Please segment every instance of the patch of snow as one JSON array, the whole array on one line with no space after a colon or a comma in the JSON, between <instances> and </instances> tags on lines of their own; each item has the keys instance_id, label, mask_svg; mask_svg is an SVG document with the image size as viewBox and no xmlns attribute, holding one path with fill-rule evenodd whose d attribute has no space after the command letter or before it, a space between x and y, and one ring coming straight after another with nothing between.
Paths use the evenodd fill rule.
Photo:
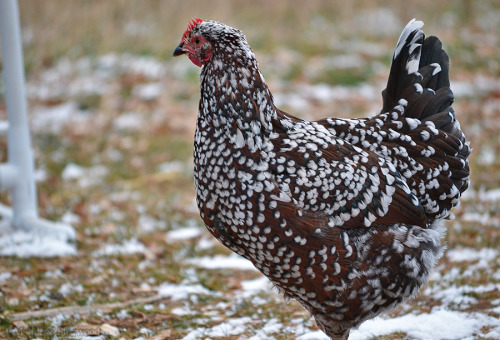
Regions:
<instances>
[{"instance_id":1,"label":"patch of snow","mask_svg":"<svg viewBox=\"0 0 500 340\"><path fill-rule=\"evenodd\" d=\"M496 152L494 148L490 146L482 146L477 160L478 164L485 165L491 165L495 163L496 157Z\"/></svg>"},{"instance_id":2,"label":"patch of snow","mask_svg":"<svg viewBox=\"0 0 500 340\"><path fill-rule=\"evenodd\" d=\"M66 316L60 313L54 317L49 318L52 326L55 329L57 329L61 324L65 319L66 321Z\"/></svg>"},{"instance_id":3,"label":"patch of snow","mask_svg":"<svg viewBox=\"0 0 500 340\"><path fill-rule=\"evenodd\" d=\"M159 286L156 289L159 295L171 297L172 300L184 300L193 295L203 294L204 295L214 295L217 293L211 291L204 287L200 284L180 284L164 283Z\"/></svg>"},{"instance_id":4,"label":"patch of snow","mask_svg":"<svg viewBox=\"0 0 500 340\"><path fill-rule=\"evenodd\" d=\"M489 248L483 248L479 250L468 248L456 248L448 250L446 255L449 260L453 262L477 261L481 260L486 261L491 261L499 256L499 251L495 249Z\"/></svg>"},{"instance_id":5,"label":"patch of snow","mask_svg":"<svg viewBox=\"0 0 500 340\"><path fill-rule=\"evenodd\" d=\"M135 86L133 90L133 94L141 98L142 100L146 101L150 101L155 99L159 97L164 91L164 87L162 83L156 82L154 83L142 84Z\"/></svg>"},{"instance_id":6,"label":"patch of snow","mask_svg":"<svg viewBox=\"0 0 500 340\"><path fill-rule=\"evenodd\" d=\"M492 305L500 305L500 299L496 299L490 302Z\"/></svg>"},{"instance_id":7,"label":"patch of snow","mask_svg":"<svg viewBox=\"0 0 500 340\"><path fill-rule=\"evenodd\" d=\"M206 330L205 328L199 328L189 332L189 333L182 338L180 339L183 340L195 340L199 339L205 334Z\"/></svg>"},{"instance_id":8,"label":"patch of snow","mask_svg":"<svg viewBox=\"0 0 500 340\"><path fill-rule=\"evenodd\" d=\"M454 285L448 288L438 290L431 296L435 299L441 302L443 305L464 308L469 308L473 304L477 304L478 300L476 298L466 295L468 293L473 292L472 287L468 286L456 286Z\"/></svg>"},{"instance_id":9,"label":"patch of snow","mask_svg":"<svg viewBox=\"0 0 500 340\"><path fill-rule=\"evenodd\" d=\"M30 79L26 85L26 89L28 98L40 101L58 101L70 98L84 98L88 96L104 96L113 91L114 82L118 76L127 73L142 75L149 80L160 81L166 73L166 65L162 61L152 57L138 56L127 54L109 54L97 58L91 57L83 57L75 61L68 58L62 58L52 67L47 69L34 79ZM145 100L150 100L157 97L163 88L159 82L154 82L149 84L139 85L133 94L139 96Z\"/></svg>"},{"instance_id":10,"label":"patch of snow","mask_svg":"<svg viewBox=\"0 0 500 340\"><path fill-rule=\"evenodd\" d=\"M270 291L272 287L272 285L270 281L264 276L263 276L256 279L250 280L245 280L240 282L240 283L242 287L242 293L243 297L247 297L258 294L259 292L264 291Z\"/></svg>"},{"instance_id":11,"label":"patch of snow","mask_svg":"<svg viewBox=\"0 0 500 340\"><path fill-rule=\"evenodd\" d=\"M158 167L158 171L166 173L174 173L181 172L185 171L186 167L185 163L184 163L180 161L173 161L169 162L161 163Z\"/></svg>"},{"instance_id":12,"label":"patch of snow","mask_svg":"<svg viewBox=\"0 0 500 340\"><path fill-rule=\"evenodd\" d=\"M175 241L191 239L198 237L202 234L202 229L199 227L188 227L184 228L178 229L170 231L166 234L166 238L167 242L170 240L177 240Z\"/></svg>"},{"instance_id":13,"label":"patch of snow","mask_svg":"<svg viewBox=\"0 0 500 340\"><path fill-rule=\"evenodd\" d=\"M232 254L228 256L224 256L218 255L211 257L205 256L207 257L191 258L186 261L186 262L203 268L212 269L231 268L243 270L257 270L250 261L236 254Z\"/></svg>"},{"instance_id":14,"label":"patch of snow","mask_svg":"<svg viewBox=\"0 0 500 340\"><path fill-rule=\"evenodd\" d=\"M152 335L153 332L150 330L144 327L140 329L139 332L141 334L145 334L149 336Z\"/></svg>"},{"instance_id":15,"label":"patch of snow","mask_svg":"<svg viewBox=\"0 0 500 340\"><path fill-rule=\"evenodd\" d=\"M138 228L143 232L148 233L153 232L157 230L163 230L165 229L167 225L166 221L161 220L157 219L152 216L146 214L142 214L139 218L138 223Z\"/></svg>"},{"instance_id":16,"label":"patch of snow","mask_svg":"<svg viewBox=\"0 0 500 340\"><path fill-rule=\"evenodd\" d=\"M133 112L128 112L122 114L113 121L113 129L117 131L137 131L143 128L145 120L144 116L140 114Z\"/></svg>"},{"instance_id":17,"label":"patch of snow","mask_svg":"<svg viewBox=\"0 0 500 340\"><path fill-rule=\"evenodd\" d=\"M356 330L351 331L350 340L364 339L386 335L396 332L403 332L413 339L431 340L446 339L463 339L480 334L483 327L488 327L493 326L499 328L498 320L492 317L477 313L466 313L444 310L437 310L430 313L419 314L419 315L410 314L399 317L387 319L379 317L365 322Z\"/></svg>"},{"instance_id":18,"label":"patch of snow","mask_svg":"<svg viewBox=\"0 0 500 340\"><path fill-rule=\"evenodd\" d=\"M71 102L65 102L59 105L47 107L38 107L33 110L30 115L30 126L33 131L40 131L49 132L55 134L59 134L64 126L78 116L82 116L75 103L70 101Z\"/></svg>"},{"instance_id":19,"label":"patch of snow","mask_svg":"<svg viewBox=\"0 0 500 340\"><path fill-rule=\"evenodd\" d=\"M36 182L41 182L45 181L47 177L47 173L46 169L42 168L38 168L34 170L34 178Z\"/></svg>"},{"instance_id":20,"label":"patch of snow","mask_svg":"<svg viewBox=\"0 0 500 340\"><path fill-rule=\"evenodd\" d=\"M176 307L169 312L172 314L182 316L186 315L190 315L197 314L197 312L192 310L187 307Z\"/></svg>"},{"instance_id":21,"label":"patch of snow","mask_svg":"<svg viewBox=\"0 0 500 340\"><path fill-rule=\"evenodd\" d=\"M298 340L330 340L330 338L323 332L319 330L315 331L307 332L296 338ZM352 339L351 335L348 339Z\"/></svg>"},{"instance_id":22,"label":"patch of snow","mask_svg":"<svg viewBox=\"0 0 500 340\"><path fill-rule=\"evenodd\" d=\"M182 282L185 283L198 283L199 281L198 275L196 270L194 269L196 268L189 267L184 270L184 278Z\"/></svg>"},{"instance_id":23,"label":"patch of snow","mask_svg":"<svg viewBox=\"0 0 500 340\"><path fill-rule=\"evenodd\" d=\"M289 107L293 108L297 112L305 111L309 108L310 102L304 98L300 94L296 93L275 93L273 97L274 97L274 102L277 107Z\"/></svg>"},{"instance_id":24,"label":"patch of snow","mask_svg":"<svg viewBox=\"0 0 500 340\"><path fill-rule=\"evenodd\" d=\"M483 188L477 191L471 188L464 192L462 196L462 200L466 200L470 201L471 200L478 199L482 202L496 202L500 201L500 188L486 190Z\"/></svg>"},{"instance_id":25,"label":"patch of snow","mask_svg":"<svg viewBox=\"0 0 500 340\"><path fill-rule=\"evenodd\" d=\"M252 319L249 317L240 317L242 318L230 319L210 328L204 328L202 327L192 331L182 338L182 340L196 340L202 337L226 337L241 334L245 332L247 328L246 325L252 322Z\"/></svg>"},{"instance_id":26,"label":"patch of snow","mask_svg":"<svg viewBox=\"0 0 500 340\"><path fill-rule=\"evenodd\" d=\"M164 76L166 71L166 67L164 63L155 58L151 57L142 56L126 55L128 54L119 56L119 62L121 69L130 71L133 73L140 74L150 79L160 79Z\"/></svg>"},{"instance_id":27,"label":"patch of snow","mask_svg":"<svg viewBox=\"0 0 500 340\"><path fill-rule=\"evenodd\" d=\"M475 95L476 91L475 87L472 82L459 81L455 81L451 84L451 88L455 97L457 98L462 97L472 97Z\"/></svg>"},{"instance_id":28,"label":"patch of snow","mask_svg":"<svg viewBox=\"0 0 500 340\"><path fill-rule=\"evenodd\" d=\"M267 300L259 296L254 296L251 300L251 304L255 306L259 306L265 304L269 302L269 300Z\"/></svg>"},{"instance_id":29,"label":"patch of snow","mask_svg":"<svg viewBox=\"0 0 500 340\"><path fill-rule=\"evenodd\" d=\"M500 314L500 306L490 309L490 311L495 313Z\"/></svg>"},{"instance_id":30,"label":"patch of snow","mask_svg":"<svg viewBox=\"0 0 500 340\"><path fill-rule=\"evenodd\" d=\"M128 254L145 253L147 250L144 244L139 241L135 238L133 238L123 242L122 244L107 244L101 249L94 252L94 256L101 256L106 255L106 256L118 254Z\"/></svg>"},{"instance_id":31,"label":"patch of snow","mask_svg":"<svg viewBox=\"0 0 500 340\"><path fill-rule=\"evenodd\" d=\"M3 272L5 273L0 273L0 285L2 284L9 279L12 278L12 274L9 272Z\"/></svg>"},{"instance_id":32,"label":"patch of snow","mask_svg":"<svg viewBox=\"0 0 500 340\"><path fill-rule=\"evenodd\" d=\"M305 335L314 332L311 328L315 323L314 319L310 318L306 319L300 318L295 318L290 320L290 325L285 326L283 329L283 333L288 333L295 334L297 340L299 336ZM321 333L325 336L323 332L318 331L318 339L323 339Z\"/></svg>"},{"instance_id":33,"label":"patch of snow","mask_svg":"<svg viewBox=\"0 0 500 340\"><path fill-rule=\"evenodd\" d=\"M65 297L69 295L74 292L81 293L85 290L81 284L74 285L69 283L65 283L59 288L58 292L64 296Z\"/></svg>"},{"instance_id":34,"label":"patch of snow","mask_svg":"<svg viewBox=\"0 0 500 340\"><path fill-rule=\"evenodd\" d=\"M242 318L230 319L215 326L211 328L207 329L207 335L213 337L222 337L241 334L246 331L246 325L251 323L252 319L249 317L240 317Z\"/></svg>"},{"instance_id":35,"label":"patch of snow","mask_svg":"<svg viewBox=\"0 0 500 340\"><path fill-rule=\"evenodd\" d=\"M197 242L196 247L196 249L199 250L204 250L212 248L217 244L217 241L213 238L202 238Z\"/></svg>"},{"instance_id":36,"label":"patch of snow","mask_svg":"<svg viewBox=\"0 0 500 340\"><path fill-rule=\"evenodd\" d=\"M131 191L128 190L124 191L119 191L110 193L109 198L111 201L116 202L136 201L140 201L142 198L141 193L136 191Z\"/></svg>"},{"instance_id":37,"label":"patch of snow","mask_svg":"<svg viewBox=\"0 0 500 340\"><path fill-rule=\"evenodd\" d=\"M493 189L485 191L484 190L479 192L478 195L480 200L486 202L495 202L500 201L500 188L496 189Z\"/></svg>"},{"instance_id":38,"label":"patch of snow","mask_svg":"<svg viewBox=\"0 0 500 340\"><path fill-rule=\"evenodd\" d=\"M76 180L82 188L86 188L90 186L97 185L101 183L103 178L109 173L109 169L102 165L97 165L87 168L81 166L74 163L68 163L63 170L61 175L62 179L67 181Z\"/></svg>"},{"instance_id":39,"label":"patch of snow","mask_svg":"<svg viewBox=\"0 0 500 340\"><path fill-rule=\"evenodd\" d=\"M272 318L274 319L269 320L264 326L256 331L255 335L249 338L248 340L273 340L276 338L267 334L277 333L281 333L283 326L276 318Z\"/></svg>"},{"instance_id":40,"label":"patch of snow","mask_svg":"<svg viewBox=\"0 0 500 340\"><path fill-rule=\"evenodd\" d=\"M319 84L315 85L302 85L300 86L308 97L321 101L326 102L330 102L336 100L349 100L353 98L362 97L368 99L374 99L378 97L378 93L373 86L366 84L362 84L358 86L353 87L345 86L340 85L332 86L325 84Z\"/></svg>"},{"instance_id":41,"label":"patch of snow","mask_svg":"<svg viewBox=\"0 0 500 340\"><path fill-rule=\"evenodd\" d=\"M127 310L123 309L121 310L116 315L116 317L121 320L125 319L130 317L130 315Z\"/></svg>"},{"instance_id":42,"label":"patch of snow","mask_svg":"<svg viewBox=\"0 0 500 340\"><path fill-rule=\"evenodd\" d=\"M64 276L64 274L61 269L58 268L53 271L46 271L44 274L45 277L48 278L60 278Z\"/></svg>"},{"instance_id":43,"label":"patch of snow","mask_svg":"<svg viewBox=\"0 0 500 340\"><path fill-rule=\"evenodd\" d=\"M463 97L471 98L481 95L495 92L500 90L500 81L498 78L483 76L485 75L480 75L469 81L455 81L451 84L451 88L456 98Z\"/></svg>"},{"instance_id":44,"label":"patch of snow","mask_svg":"<svg viewBox=\"0 0 500 340\"><path fill-rule=\"evenodd\" d=\"M361 97L366 99L377 100L380 92L374 86L367 84L361 84L355 87L338 85L336 86L332 86L324 83L314 84L315 85L303 84L297 85L295 89L292 91L284 93L276 93L274 97L276 106L285 106L292 107L297 111L307 110L311 101L318 101L322 103L327 103L335 101L354 100L357 98ZM310 72L314 72L314 70L309 70Z\"/></svg>"},{"instance_id":45,"label":"patch of snow","mask_svg":"<svg viewBox=\"0 0 500 340\"><path fill-rule=\"evenodd\" d=\"M445 305L463 309L470 307L470 305L478 302L476 298L468 295L471 294L479 294L496 290L500 289L500 284L489 284L484 286L477 286L475 287L467 285L459 286L454 285L444 289L440 288L432 293L432 298L439 301Z\"/></svg>"},{"instance_id":46,"label":"patch of snow","mask_svg":"<svg viewBox=\"0 0 500 340\"><path fill-rule=\"evenodd\" d=\"M119 162L123 160L123 154L120 150L113 148L108 148L105 152L106 155L111 161L115 162Z\"/></svg>"},{"instance_id":47,"label":"patch of snow","mask_svg":"<svg viewBox=\"0 0 500 340\"><path fill-rule=\"evenodd\" d=\"M500 326L497 325L495 328L491 329L488 333L484 334L484 338L493 339L500 339Z\"/></svg>"},{"instance_id":48,"label":"patch of snow","mask_svg":"<svg viewBox=\"0 0 500 340\"><path fill-rule=\"evenodd\" d=\"M46 232L42 233L36 230L30 231L14 230L16 231L7 231L4 233L0 233L0 256L7 256L30 257L47 257L70 256L76 255L77 251L74 243L67 238L68 235L58 235Z\"/></svg>"},{"instance_id":49,"label":"patch of snow","mask_svg":"<svg viewBox=\"0 0 500 340\"><path fill-rule=\"evenodd\" d=\"M473 200L474 199L477 197L477 192L472 188L468 188L461 196L461 201Z\"/></svg>"},{"instance_id":50,"label":"patch of snow","mask_svg":"<svg viewBox=\"0 0 500 340\"><path fill-rule=\"evenodd\" d=\"M70 211L68 211L62 216L61 217L61 222L71 225L78 224L81 222L81 219L79 215L77 215Z\"/></svg>"},{"instance_id":51,"label":"patch of snow","mask_svg":"<svg viewBox=\"0 0 500 340\"><path fill-rule=\"evenodd\" d=\"M83 176L85 172L85 168L82 167L73 163L68 163L64 169L63 170L61 176L63 180L68 180L77 179Z\"/></svg>"},{"instance_id":52,"label":"patch of snow","mask_svg":"<svg viewBox=\"0 0 500 340\"><path fill-rule=\"evenodd\" d=\"M476 212L466 212L462 215L462 219L463 221L472 222L476 222L482 224L480 225L485 225L489 222L490 217L489 213L483 213L483 214Z\"/></svg>"}]
</instances>

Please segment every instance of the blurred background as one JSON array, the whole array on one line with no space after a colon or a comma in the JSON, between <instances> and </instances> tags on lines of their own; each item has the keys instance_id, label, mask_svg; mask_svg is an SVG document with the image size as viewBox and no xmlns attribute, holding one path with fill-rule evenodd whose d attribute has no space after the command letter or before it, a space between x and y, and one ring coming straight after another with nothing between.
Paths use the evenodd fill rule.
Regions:
<instances>
[{"instance_id":1,"label":"blurred background","mask_svg":"<svg viewBox=\"0 0 500 340\"><path fill-rule=\"evenodd\" d=\"M259 280L259 273L245 267L207 267L202 260L234 258L203 229L195 204L192 177L192 146L199 95L199 69L186 58L171 58L191 17L217 20L244 31L279 107L308 120L330 116L357 117L375 114L381 109L381 92L387 79L392 54L402 28L414 17L425 22L426 35L438 35L450 57L452 87L456 97L455 110L473 150L470 160L473 181L460 207L454 210L457 218L448 224L447 248L469 256L444 257L428 291L412 305L394 313L430 311L437 305L462 311L477 310L498 318L500 311L490 311L500 300L498 292L469 292L468 306L438 294L448 285L482 286L500 281L500 132L500 1L445 0L393 1L249 1L71 0L19 1L30 120L37 173L41 216L75 225L79 256L40 260L27 257L0 257L0 322L0 331L19 335L12 315L20 312L72 305L82 306L128 300L166 290L164 285L203 287L197 291L167 301L109 311L103 319L129 336L162 334L167 338L182 338L201 326L207 329L234 315L252 318L243 334L250 334L264 324L254 318L255 296L261 297L260 312L263 319L276 319L284 325L279 333L290 339L300 332L297 325L305 325L302 333L315 329L314 324L296 303L286 303L272 292L256 290L250 295L241 293L247 280ZM72 327L83 322L99 326L104 316L92 316L26 319L26 327ZM0 83L0 116L6 118L3 79ZM6 161L6 140L0 140L0 161ZM1 193L0 201L9 204L8 193ZM229 332L227 339L240 336ZM476 266L470 274L471 260ZM450 268L459 268L450 276Z\"/></svg>"},{"instance_id":2,"label":"blurred background","mask_svg":"<svg viewBox=\"0 0 500 340\"><path fill-rule=\"evenodd\" d=\"M445 1L436 2L428 0L403 2L397 1L307 1L277 1L271 2L260 0L250 3L243 1L172 1L150 0L139 2L121 0L110 2L90 0L32 2L27 0L20 0L20 4L27 69L35 71L51 65L62 57L98 56L109 53L127 53L156 56L166 61L171 57L172 46L176 45L189 19L196 16L208 20L217 20L239 28L244 31L254 50L272 53L286 48L308 55L346 51L344 40L384 42L393 42L393 35L400 32L401 27L414 17L425 20L426 30L443 36L453 53L460 52L458 57L453 58L458 65L471 68L480 63L490 71L498 71L498 64L493 61L498 23L498 5L496 1L486 1L476 2L471 0Z\"/></svg>"}]
</instances>

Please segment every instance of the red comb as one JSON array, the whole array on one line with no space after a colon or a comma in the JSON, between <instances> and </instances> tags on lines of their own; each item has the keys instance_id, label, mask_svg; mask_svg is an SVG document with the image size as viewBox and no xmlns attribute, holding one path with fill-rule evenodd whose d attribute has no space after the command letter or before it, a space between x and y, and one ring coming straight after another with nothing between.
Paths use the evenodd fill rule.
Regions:
<instances>
[{"instance_id":1,"label":"red comb","mask_svg":"<svg viewBox=\"0 0 500 340\"><path fill-rule=\"evenodd\" d=\"M188 25L188 26L182 37L182 43L186 39L192 29L193 29L199 24L203 22L203 20L199 18L193 17L195 18L192 18Z\"/></svg>"}]
</instances>

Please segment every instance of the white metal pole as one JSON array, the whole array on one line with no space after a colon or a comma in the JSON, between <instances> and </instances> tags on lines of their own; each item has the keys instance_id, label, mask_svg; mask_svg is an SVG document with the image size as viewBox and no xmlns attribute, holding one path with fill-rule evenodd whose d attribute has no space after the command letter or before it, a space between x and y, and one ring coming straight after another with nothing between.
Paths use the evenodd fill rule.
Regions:
<instances>
[{"instance_id":1,"label":"white metal pole","mask_svg":"<svg viewBox=\"0 0 500 340\"><path fill-rule=\"evenodd\" d=\"M6 91L6 103L8 115L8 164L1 165L0 178L0 186L8 188L12 190L13 223L15 227L21 227L21 219L37 218L37 209L36 188L34 178L34 165L28 124L26 99L24 83L25 79L21 41L18 4L16 0L0 0L0 23L3 69L3 74Z\"/></svg>"},{"instance_id":2,"label":"white metal pole","mask_svg":"<svg viewBox=\"0 0 500 340\"><path fill-rule=\"evenodd\" d=\"M74 243L76 233L73 227L66 224L47 221L38 217L36 188L34 177L34 163L28 123L26 96L24 83L25 79L21 41L18 4L16 0L0 0L0 27L5 95L8 117L8 122L0 124L0 132L7 131L8 157L8 162L0 165L0 190L11 190L12 208L0 204L0 215L3 217L0 224L0 238L2 245L0 249L0 254L7 255L17 254L26 255L26 246L31 247L30 256L47 256L76 254Z\"/></svg>"}]
</instances>

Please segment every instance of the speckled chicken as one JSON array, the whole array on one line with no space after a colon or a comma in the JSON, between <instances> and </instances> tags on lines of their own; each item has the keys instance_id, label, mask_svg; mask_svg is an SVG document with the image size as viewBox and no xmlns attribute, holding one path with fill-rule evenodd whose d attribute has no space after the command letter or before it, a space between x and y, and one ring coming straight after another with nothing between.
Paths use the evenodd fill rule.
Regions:
<instances>
[{"instance_id":1,"label":"speckled chicken","mask_svg":"<svg viewBox=\"0 0 500 340\"><path fill-rule=\"evenodd\" d=\"M443 219L450 218L450 209L459 204L461 195L469 183L468 157L470 150L452 108L453 96L449 82L449 60L436 36L425 39L421 21L411 20L404 29L396 45L387 87L383 92L383 107L380 114L364 119L348 119L330 118L313 122L302 120L280 110L274 105L272 95L260 71L254 54L241 31L215 21L195 19L190 22L173 56L186 54L193 63L201 67L201 92L194 147L194 173L197 202L201 216L209 231L228 248L250 260L285 296L297 299L314 317L319 327L332 339L347 338L351 329L413 297L428 279L429 273L442 253Z\"/></svg>"}]
</instances>

